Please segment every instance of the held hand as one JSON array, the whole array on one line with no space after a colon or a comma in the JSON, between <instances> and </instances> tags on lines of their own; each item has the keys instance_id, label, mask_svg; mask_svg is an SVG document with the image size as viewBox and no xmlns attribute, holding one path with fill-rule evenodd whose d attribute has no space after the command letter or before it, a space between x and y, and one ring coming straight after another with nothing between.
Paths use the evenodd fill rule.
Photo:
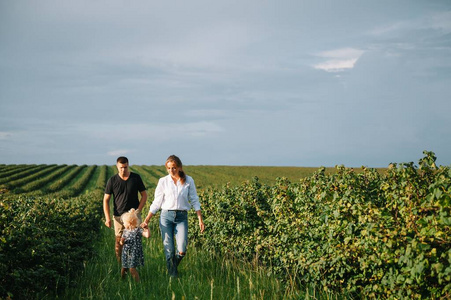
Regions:
<instances>
[{"instance_id":1,"label":"held hand","mask_svg":"<svg viewBox=\"0 0 451 300\"><path fill-rule=\"evenodd\" d=\"M145 238L149 238L150 236L150 232L148 228L144 228L142 234Z\"/></svg>"},{"instance_id":2,"label":"held hand","mask_svg":"<svg viewBox=\"0 0 451 300\"><path fill-rule=\"evenodd\" d=\"M144 221L144 223L143 221L140 225L141 228L146 229L148 228L148 223Z\"/></svg>"},{"instance_id":3,"label":"held hand","mask_svg":"<svg viewBox=\"0 0 451 300\"><path fill-rule=\"evenodd\" d=\"M142 223L141 222L140 227L144 229L148 228L148 224L150 220L153 216L153 215L150 211L149 213Z\"/></svg>"},{"instance_id":4,"label":"held hand","mask_svg":"<svg viewBox=\"0 0 451 300\"><path fill-rule=\"evenodd\" d=\"M111 220L106 220L104 224L105 224L106 227L111 228Z\"/></svg>"}]
</instances>

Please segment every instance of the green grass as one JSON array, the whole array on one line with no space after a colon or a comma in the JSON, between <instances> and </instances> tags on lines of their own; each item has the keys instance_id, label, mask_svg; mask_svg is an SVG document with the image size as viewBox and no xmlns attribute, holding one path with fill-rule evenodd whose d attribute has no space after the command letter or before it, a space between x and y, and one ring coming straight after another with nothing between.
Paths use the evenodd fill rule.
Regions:
<instances>
[{"instance_id":1,"label":"green grass","mask_svg":"<svg viewBox=\"0 0 451 300\"><path fill-rule=\"evenodd\" d=\"M138 268L141 280L138 284L128 275L124 280L120 276L120 266L116 260L114 253L114 231L103 226L101 230L100 237L95 243L95 256L84 264L84 268L76 279L71 281L71 286L54 297L62 299L204 299L338 299L329 295L324 295L317 297L318 293L311 289L301 289L290 285L286 287L276 278L267 275L264 268L225 257L219 257L198 249L188 248L187 255L179 267L179 278L173 279L167 275L161 240L155 218L152 226L150 239L144 239L143 243L145 259L145 266Z\"/></svg>"},{"instance_id":2,"label":"green grass","mask_svg":"<svg viewBox=\"0 0 451 300\"><path fill-rule=\"evenodd\" d=\"M102 226L99 239L95 243L95 256L85 263L84 269L79 274L64 291L60 291L56 297L60 299L225 299L229 300L236 299L342 299L337 296L318 291L312 288L299 287L296 283L284 283L270 274L264 267L248 263L229 257L222 257L212 253L189 247L187 254L179 268L180 278L172 279L167 275L166 266L158 224L158 215L152 219L151 239L143 239L145 266L138 268L141 280L138 284L128 275L124 280L120 276L120 266L116 260L114 252L114 230ZM187 169L197 178L202 174L219 182L226 177L236 185L243 180L250 180L254 176L265 174L268 179L275 173L268 171L278 171L281 176L289 175L300 178L310 173L313 169L299 169L282 168L284 172L280 172L277 168L248 169L245 175L235 176L246 167L232 168L195 168L191 167ZM154 194L151 187L148 191L149 199L143 211L147 211ZM108 178L116 172L115 166L109 168ZM156 167L143 166L147 168L154 172ZM190 227L190 230L198 230L198 227ZM210 187L215 185L207 181Z\"/></svg>"},{"instance_id":3,"label":"green grass","mask_svg":"<svg viewBox=\"0 0 451 300\"><path fill-rule=\"evenodd\" d=\"M179 268L180 278L172 279L167 276L166 267L158 225L158 217L152 219L152 238L144 240L145 266L138 269L141 277L141 283L135 283L130 276L125 279L120 279L120 266L115 259L114 250L114 230L101 226L99 238L93 241L95 248L93 257L84 263L84 267L65 289L39 298L78 299L268 299L347 299L344 295L333 295L311 288L299 287L296 282L286 284L269 274L266 269L256 264L246 263L230 257L223 257L200 249L188 248L188 253ZM258 176L262 183L272 184L276 177L286 177L293 181L312 174L318 168L276 167L243 167L221 166L186 166L185 172L193 177L199 190L231 184L236 185ZM160 175L167 175L163 166L136 166L136 171L143 176L148 188L148 202L144 210L146 212L152 200L154 187ZM69 189L81 179L87 166L79 166L80 171L65 182L61 191ZM96 185L100 172L98 167L84 189L87 192L92 190ZM107 179L117 173L116 166L107 166ZM190 227L191 231L199 228ZM71 172L64 172L65 176ZM330 173L335 171L329 168Z\"/></svg>"}]
</instances>

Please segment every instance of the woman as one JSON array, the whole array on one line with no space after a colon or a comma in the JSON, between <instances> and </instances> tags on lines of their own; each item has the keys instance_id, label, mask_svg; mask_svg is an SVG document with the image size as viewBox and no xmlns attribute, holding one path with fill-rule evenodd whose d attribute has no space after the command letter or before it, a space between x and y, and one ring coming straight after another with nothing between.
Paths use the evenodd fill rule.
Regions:
<instances>
[{"instance_id":1,"label":"woman","mask_svg":"<svg viewBox=\"0 0 451 300\"><path fill-rule=\"evenodd\" d=\"M205 228L202 217L199 200L196 190L194 180L189 176L184 173L181 160L176 155L170 155L166 161L165 165L169 175L159 179L155 192L154 200L151 205L147 216L141 226L146 229L150 220L161 208L160 221L160 227L168 271L170 277L175 277L179 274L177 268L180 262L186 254L186 250L188 241L188 211L192 206L195 210L198 218L201 233ZM177 252L175 252L175 243L177 248Z\"/></svg>"}]
</instances>

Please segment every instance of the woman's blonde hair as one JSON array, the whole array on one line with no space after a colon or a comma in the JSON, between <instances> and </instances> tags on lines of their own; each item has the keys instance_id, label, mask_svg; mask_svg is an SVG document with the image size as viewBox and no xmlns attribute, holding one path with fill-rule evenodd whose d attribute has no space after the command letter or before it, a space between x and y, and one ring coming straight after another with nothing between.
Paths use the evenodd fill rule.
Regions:
<instances>
[{"instance_id":1,"label":"woman's blonde hair","mask_svg":"<svg viewBox=\"0 0 451 300\"><path fill-rule=\"evenodd\" d=\"M123 214L122 214L121 218L125 228L129 229L133 229L139 226L139 222L138 211L133 208L127 212Z\"/></svg>"}]
</instances>

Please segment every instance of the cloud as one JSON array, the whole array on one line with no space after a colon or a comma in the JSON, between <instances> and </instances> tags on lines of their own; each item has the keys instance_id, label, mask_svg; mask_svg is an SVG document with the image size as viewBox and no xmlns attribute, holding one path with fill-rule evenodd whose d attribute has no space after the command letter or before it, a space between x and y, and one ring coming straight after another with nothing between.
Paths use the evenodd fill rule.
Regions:
<instances>
[{"instance_id":1,"label":"cloud","mask_svg":"<svg viewBox=\"0 0 451 300\"><path fill-rule=\"evenodd\" d=\"M111 125L91 124L85 126L81 126L80 129L92 138L104 140L111 135L111 132L114 132L116 137L120 136L123 141L134 141L142 139L148 139L156 142L160 142L175 139L188 139L198 137L214 136L216 134L224 131L225 130L214 122L206 121L200 121L198 122L174 123L138 123L122 124L117 127ZM115 152L109 152L115 155L121 151L128 151L126 150L115 150Z\"/></svg>"},{"instance_id":2,"label":"cloud","mask_svg":"<svg viewBox=\"0 0 451 300\"><path fill-rule=\"evenodd\" d=\"M377 27L370 30L369 34L372 35L377 36L381 36L389 34L403 29L409 26L408 25L406 22L397 22L392 24L377 26Z\"/></svg>"},{"instance_id":3,"label":"cloud","mask_svg":"<svg viewBox=\"0 0 451 300\"><path fill-rule=\"evenodd\" d=\"M365 51L359 49L349 48L340 48L335 50L320 52L316 56L328 59L323 62L317 64L313 66L316 69L323 70L327 72L340 72L345 70L354 68L355 64Z\"/></svg>"},{"instance_id":4,"label":"cloud","mask_svg":"<svg viewBox=\"0 0 451 300\"><path fill-rule=\"evenodd\" d=\"M379 37L399 37L412 36L408 33L413 31L415 39L418 39L418 33L424 34L428 31L425 30L435 30L443 34L451 33L451 11L445 11L441 12L437 12L420 16L420 17L413 19L406 20L402 20L391 23L378 26L372 29L368 34Z\"/></svg>"},{"instance_id":5,"label":"cloud","mask_svg":"<svg viewBox=\"0 0 451 300\"><path fill-rule=\"evenodd\" d=\"M12 135L10 132L1 132L0 130L0 140L5 140L13 136Z\"/></svg>"},{"instance_id":6,"label":"cloud","mask_svg":"<svg viewBox=\"0 0 451 300\"><path fill-rule=\"evenodd\" d=\"M122 156L123 156L131 152L130 150L114 150L107 152L107 155L115 157Z\"/></svg>"},{"instance_id":7,"label":"cloud","mask_svg":"<svg viewBox=\"0 0 451 300\"><path fill-rule=\"evenodd\" d=\"M212 122L208 122L200 121L202 122L196 122L184 124L186 125L180 130L188 135L195 136L204 136L221 132L223 131L223 128Z\"/></svg>"},{"instance_id":8,"label":"cloud","mask_svg":"<svg viewBox=\"0 0 451 300\"><path fill-rule=\"evenodd\" d=\"M451 11L445 11L447 12L442 12L436 13L428 17L426 21L427 25L426 27L430 27L434 29L442 30L445 33L450 33L451 31Z\"/></svg>"}]
</instances>

